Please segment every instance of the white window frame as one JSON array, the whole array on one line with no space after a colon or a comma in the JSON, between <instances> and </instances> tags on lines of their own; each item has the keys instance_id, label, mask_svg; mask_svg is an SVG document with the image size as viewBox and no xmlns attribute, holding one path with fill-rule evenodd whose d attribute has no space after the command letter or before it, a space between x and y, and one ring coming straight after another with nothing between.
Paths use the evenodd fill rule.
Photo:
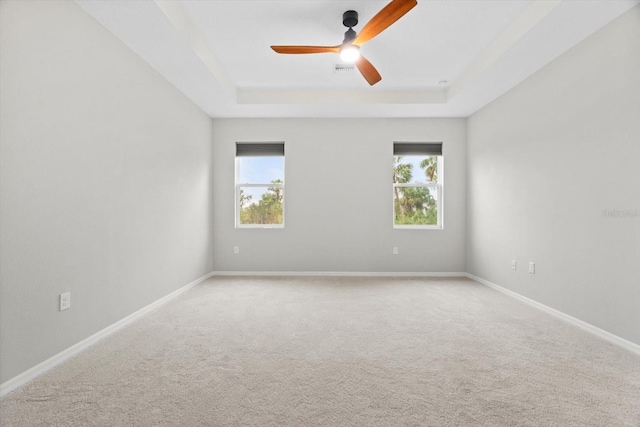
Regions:
<instances>
[{"instance_id":1,"label":"white window frame","mask_svg":"<svg viewBox=\"0 0 640 427\"><path fill-rule=\"evenodd\" d=\"M240 157L236 155L235 160L235 176L234 180L235 184L235 190L234 194L235 200L234 204L235 210L234 220L236 229L245 228L278 229L284 228L285 224L285 193L285 183L243 183L239 182L240 169L239 169ZM269 188L278 188L282 190L283 197L282 200L282 224L241 224L240 214L241 210L240 203L240 192L242 188L263 188L266 190ZM270 157L282 157L283 161L283 181L285 181L285 162L286 160L284 155L272 156ZM258 156L244 156L247 157L260 157Z\"/></svg>"},{"instance_id":2,"label":"white window frame","mask_svg":"<svg viewBox=\"0 0 640 427\"><path fill-rule=\"evenodd\" d=\"M439 155L425 154L411 154L412 156L437 157L438 179L438 183L392 183L391 196L392 225L394 229L410 229L433 230L444 230L444 224L443 208L444 202L443 182L444 174L444 153ZM437 224L433 225L422 225L418 224L404 225L395 223L395 188L420 188L425 187L431 189L435 189L438 195L437 204ZM396 154L394 153L392 157L392 171L394 166Z\"/></svg>"}]
</instances>

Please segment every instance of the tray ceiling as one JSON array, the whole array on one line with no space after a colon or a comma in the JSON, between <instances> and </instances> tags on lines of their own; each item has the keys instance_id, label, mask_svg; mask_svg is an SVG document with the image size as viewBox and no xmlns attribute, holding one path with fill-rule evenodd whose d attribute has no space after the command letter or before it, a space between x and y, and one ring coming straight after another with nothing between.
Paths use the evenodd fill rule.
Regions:
<instances>
[{"instance_id":1,"label":"tray ceiling","mask_svg":"<svg viewBox=\"0 0 640 427\"><path fill-rule=\"evenodd\" d=\"M358 11L360 19L356 32L389 1L295 0L155 0L75 0L79 5L212 117L466 117L499 96L638 3L638 0L488 0L466 1L420 0L414 9L363 47L362 51L382 75L382 81L371 88L358 72L335 72L335 66L342 63L336 54L299 55L278 55L269 48L273 44L334 45L341 43L345 28L342 24L342 13L350 9Z\"/></svg>"}]
</instances>

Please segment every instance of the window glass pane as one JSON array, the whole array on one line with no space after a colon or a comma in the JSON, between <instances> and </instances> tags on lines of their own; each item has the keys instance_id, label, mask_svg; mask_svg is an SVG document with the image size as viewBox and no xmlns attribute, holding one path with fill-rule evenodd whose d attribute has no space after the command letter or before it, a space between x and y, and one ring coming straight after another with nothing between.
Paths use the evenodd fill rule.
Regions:
<instances>
[{"instance_id":1,"label":"window glass pane","mask_svg":"<svg viewBox=\"0 0 640 427\"><path fill-rule=\"evenodd\" d=\"M283 207L284 189L276 187L252 187L240 186L239 202L240 210L240 225L253 224L283 224Z\"/></svg>"},{"instance_id":2,"label":"window glass pane","mask_svg":"<svg viewBox=\"0 0 640 427\"><path fill-rule=\"evenodd\" d=\"M438 172L437 167L438 165L437 156L394 156L394 183L436 183L438 179Z\"/></svg>"},{"instance_id":3,"label":"window glass pane","mask_svg":"<svg viewBox=\"0 0 640 427\"><path fill-rule=\"evenodd\" d=\"M436 187L394 187L394 225L438 225L438 192Z\"/></svg>"},{"instance_id":4,"label":"window glass pane","mask_svg":"<svg viewBox=\"0 0 640 427\"><path fill-rule=\"evenodd\" d=\"M280 156L276 157L238 157L238 174L239 183L270 183L277 180L284 181L284 157Z\"/></svg>"},{"instance_id":5,"label":"window glass pane","mask_svg":"<svg viewBox=\"0 0 640 427\"><path fill-rule=\"evenodd\" d=\"M426 227L433 226L441 228L442 224L441 212L439 208L442 189L441 183L442 177L439 168L442 164L442 157L438 155L432 155L428 153L419 155L394 155L393 180L394 226L421 226ZM394 144L394 151L398 148Z\"/></svg>"}]
</instances>

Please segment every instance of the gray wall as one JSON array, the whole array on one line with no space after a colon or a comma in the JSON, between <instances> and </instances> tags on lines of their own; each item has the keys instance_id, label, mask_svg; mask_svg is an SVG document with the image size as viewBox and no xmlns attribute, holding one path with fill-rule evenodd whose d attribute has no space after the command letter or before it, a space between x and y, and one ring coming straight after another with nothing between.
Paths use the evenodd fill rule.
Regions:
<instances>
[{"instance_id":1,"label":"gray wall","mask_svg":"<svg viewBox=\"0 0 640 427\"><path fill-rule=\"evenodd\" d=\"M466 119L386 119L382 120L272 119L254 120L232 119L215 119L214 126L214 266L217 271L301 271L332 272L461 272L465 269ZM392 141L442 141L444 145L444 230L393 230L392 225ZM236 141L285 141L285 229L234 229L234 161ZM392 255L392 246L399 247L399 255ZM233 246L240 246L240 254L233 254Z\"/></svg>"},{"instance_id":2,"label":"gray wall","mask_svg":"<svg viewBox=\"0 0 640 427\"><path fill-rule=\"evenodd\" d=\"M638 272L640 260L640 81L640 6L634 8L548 65L521 84L471 117L468 124L468 267L469 272L636 343L640 344L640 282ZM631 216L612 218L602 215L605 210L631 210ZM536 275L527 273L528 260L536 263ZM510 270L511 259L519 262L518 271Z\"/></svg>"},{"instance_id":3,"label":"gray wall","mask_svg":"<svg viewBox=\"0 0 640 427\"><path fill-rule=\"evenodd\" d=\"M211 120L73 2L49 1L1 1L0 6L0 86L1 230L0 309L0 381L5 381L212 270L210 203ZM71 290L72 309L58 312L58 294Z\"/></svg>"},{"instance_id":4,"label":"gray wall","mask_svg":"<svg viewBox=\"0 0 640 427\"><path fill-rule=\"evenodd\" d=\"M640 344L640 289L637 272L640 255L640 218L604 218L603 210L640 210L640 143L640 7L626 14L470 118L468 129L466 119L310 120L213 120L209 118L72 2L4 1L0 3L0 303L0 383L5 381L210 271L427 272L470 272ZM445 230L393 230L390 181L393 141L443 141L445 149ZM234 142L282 140L286 143L286 227L282 229L234 229ZM72 292L72 309L58 313L58 293ZM526 262L536 261L536 275L526 273ZM510 271L511 259L520 262L518 271ZM400 255L392 255L391 246L399 246Z\"/></svg>"}]
</instances>

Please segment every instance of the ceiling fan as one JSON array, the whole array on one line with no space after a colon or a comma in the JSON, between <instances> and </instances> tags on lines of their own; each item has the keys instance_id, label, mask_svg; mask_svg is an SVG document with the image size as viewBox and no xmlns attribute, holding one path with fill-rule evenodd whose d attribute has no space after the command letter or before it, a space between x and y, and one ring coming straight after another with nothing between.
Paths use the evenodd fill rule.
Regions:
<instances>
[{"instance_id":1,"label":"ceiling fan","mask_svg":"<svg viewBox=\"0 0 640 427\"><path fill-rule=\"evenodd\" d=\"M392 0L371 19L361 30L358 35L352 28L358 24L358 13L352 10L346 11L343 15L343 26L348 27L342 44L334 46L299 46L275 45L270 47L276 52L282 54L339 53L345 62L354 63L367 82L372 86L382 79L378 71L359 51L361 46L379 34L403 16L410 10L417 5L417 0Z\"/></svg>"}]
</instances>

